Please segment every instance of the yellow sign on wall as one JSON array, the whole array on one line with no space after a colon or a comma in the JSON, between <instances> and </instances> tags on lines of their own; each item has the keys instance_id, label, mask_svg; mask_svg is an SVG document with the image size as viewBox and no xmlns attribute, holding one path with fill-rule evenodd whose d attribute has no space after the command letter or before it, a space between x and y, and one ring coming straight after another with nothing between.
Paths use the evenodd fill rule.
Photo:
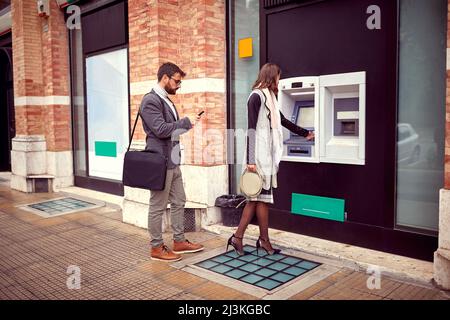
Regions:
<instances>
[{"instance_id":1,"label":"yellow sign on wall","mask_svg":"<svg viewBox=\"0 0 450 320\"><path fill-rule=\"evenodd\" d=\"M245 39L240 39L238 43L238 52L239 58L244 58L251 57L253 56L252 43L252 38L243 38Z\"/></svg>"}]
</instances>

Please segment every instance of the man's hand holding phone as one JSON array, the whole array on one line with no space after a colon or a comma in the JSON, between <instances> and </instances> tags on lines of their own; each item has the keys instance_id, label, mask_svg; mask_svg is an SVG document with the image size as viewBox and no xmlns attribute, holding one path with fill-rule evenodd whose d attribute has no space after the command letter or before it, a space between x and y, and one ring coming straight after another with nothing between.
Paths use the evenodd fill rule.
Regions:
<instances>
[{"instance_id":1,"label":"man's hand holding phone","mask_svg":"<svg viewBox=\"0 0 450 320\"><path fill-rule=\"evenodd\" d=\"M188 116L188 117L190 121L193 126L199 121L200 121L202 114L203 116L204 111L202 109L202 111L194 115L192 115Z\"/></svg>"}]
</instances>

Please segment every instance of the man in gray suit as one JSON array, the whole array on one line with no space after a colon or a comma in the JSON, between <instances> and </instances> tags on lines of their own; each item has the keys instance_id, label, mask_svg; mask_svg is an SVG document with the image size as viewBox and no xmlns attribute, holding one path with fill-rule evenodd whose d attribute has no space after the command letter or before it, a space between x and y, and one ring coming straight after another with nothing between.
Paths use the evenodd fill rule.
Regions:
<instances>
[{"instance_id":1,"label":"man in gray suit","mask_svg":"<svg viewBox=\"0 0 450 320\"><path fill-rule=\"evenodd\" d=\"M186 74L176 65L172 63L165 63L158 69L158 83L151 92L145 95L142 101L140 109L143 122L143 127L146 134L146 149L156 151L168 158L165 188L161 191L151 191L148 223L151 240L151 260L176 261L182 259L180 254L196 252L205 249L202 245L189 242L184 236L184 207L186 200L181 171L179 167L181 157L178 138L180 134L188 131L200 119L199 115L180 118L174 104L169 98L169 94L174 95L181 85L182 79ZM170 202L171 218L171 224L173 232L173 252L163 243L162 232L162 217L167 207L168 202Z\"/></svg>"}]
</instances>

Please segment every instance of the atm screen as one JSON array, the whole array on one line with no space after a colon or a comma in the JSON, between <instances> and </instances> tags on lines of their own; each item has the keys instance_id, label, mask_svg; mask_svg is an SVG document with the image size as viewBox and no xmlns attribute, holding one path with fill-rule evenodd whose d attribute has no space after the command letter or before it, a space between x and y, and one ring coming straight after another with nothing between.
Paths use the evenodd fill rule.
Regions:
<instances>
[{"instance_id":1,"label":"atm screen","mask_svg":"<svg viewBox=\"0 0 450 320\"><path fill-rule=\"evenodd\" d=\"M300 109L299 107L299 112L297 118L297 125L303 128L314 128L314 107L301 107Z\"/></svg>"}]
</instances>

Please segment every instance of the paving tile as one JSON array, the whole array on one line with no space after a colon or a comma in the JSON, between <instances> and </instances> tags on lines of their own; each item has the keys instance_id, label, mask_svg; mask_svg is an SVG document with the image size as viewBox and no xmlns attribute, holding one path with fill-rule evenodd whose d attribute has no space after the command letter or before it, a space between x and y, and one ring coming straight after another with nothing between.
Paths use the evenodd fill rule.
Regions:
<instances>
[{"instance_id":1,"label":"paving tile","mask_svg":"<svg viewBox=\"0 0 450 320\"><path fill-rule=\"evenodd\" d=\"M173 269L169 264L165 262L155 261L151 260L146 262L141 263L136 266L136 270L137 270L145 274L147 274L147 273L152 275L157 276L161 274L168 273L173 271Z\"/></svg>"},{"instance_id":2,"label":"paving tile","mask_svg":"<svg viewBox=\"0 0 450 320\"><path fill-rule=\"evenodd\" d=\"M354 272L346 277L341 281L336 283L337 288L350 288L373 295L376 295L382 297L386 297L390 294L397 288L402 284L396 281L393 281L386 277L382 276L380 280L380 288L376 288L370 289L369 286L370 284L375 285L371 281L371 275L359 272Z\"/></svg>"},{"instance_id":3,"label":"paving tile","mask_svg":"<svg viewBox=\"0 0 450 320\"><path fill-rule=\"evenodd\" d=\"M414 286L406 283L402 283L402 284L390 293L387 298L395 300L431 300L435 298L439 294L439 290L435 289L430 289L418 286Z\"/></svg>"},{"instance_id":4,"label":"paving tile","mask_svg":"<svg viewBox=\"0 0 450 320\"><path fill-rule=\"evenodd\" d=\"M67 278L66 271L67 273L67 268L59 265L51 261L46 260L42 260L7 271L6 270L6 274L12 278L17 282L22 284L34 279L50 279L56 277L54 276L63 275Z\"/></svg>"},{"instance_id":5,"label":"paving tile","mask_svg":"<svg viewBox=\"0 0 450 320\"><path fill-rule=\"evenodd\" d=\"M113 230L120 230L120 229L123 224L122 222L114 220L108 219L102 222L91 226L91 228L98 230L102 232L107 232Z\"/></svg>"},{"instance_id":6,"label":"paving tile","mask_svg":"<svg viewBox=\"0 0 450 320\"><path fill-rule=\"evenodd\" d=\"M1 252L1 247L10 245L14 243L14 241L8 238L1 235L1 232L0 234L0 250Z\"/></svg>"},{"instance_id":7,"label":"paving tile","mask_svg":"<svg viewBox=\"0 0 450 320\"><path fill-rule=\"evenodd\" d=\"M69 222L63 218L59 216L55 216L57 217L53 217L41 219L33 222L33 225L42 228L44 228L52 226L60 225Z\"/></svg>"},{"instance_id":8,"label":"paving tile","mask_svg":"<svg viewBox=\"0 0 450 320\"><path fill-rule=\"evenodd\" d=\"M23 232L19 232L7 235L6 236L14 242L23 242L34 239L44 237L50 235L50 233L49 233L44 230L36 228L32 228L32 229Z\"/></svg>"},{"instance_id":9,"label":"paving tile","mask_svg":"<svg viewBox=\"0 0 450 320\"><path fill-rule=\"evenodd\" d=\"M89 226L104 222L106 218L104 216L98 215L98 216L92 213L87 213L89 212L81 211L83 212L78 212L65 215L64 214L64 218L70 221L75 221L80 224L85 226Z\"/></svg>"},{"instance_id":10,"label":"paving tile","mask_svg":"<svg viewBox=\"0 0 450 320\"><path fill-rule=\"evenodd\" d=\"M289 298L289 300L307 300L313 297L332 285L329 281L325 280L322 280Z\"/></svg>"},{"instance_id":11,"label":"paving tile","mask_svg":"<svg viewBox=\"0 0 450 320\"><path fill-rule=\"evenodd\" d=\"M34 223L41 220L42 220L46 219L36 214L19 209L19 210L13 212L12 215L16 218L21 220L25 222Z\"/></svg>"},{"instance_id":12,"label":"paving tile","mask_svg":"<svg viewBox=\"0 0 450 320\"><path fill-rule=\"evenodd\" d=\"M12 243L12 244L5 246L1 247L0 254L0 260L9 257L19 255L32 250L32 249L22 243Z\"/></svg>"},{"instance_id":13,"label":"paving tile","mask_svg":"<svg viewBox=\"0 0 450 320\"><path fill-rule=\"evenodd\" d=\"M333 285L326 288L317 294L312 297L311 296L311 300L382 300L382 297L357 290L350 287L346 287L342 288L335 286L337 285Z\"/></svg>"},{"instance_id":14,"label":"paving tile","mask_svg":"<svg viewBox=\"0 0 450 320\"><path fill-rule=\"evenodd\" d=\"M67 239L60 237L57 235L51 235L27 241L22 243L24 247L27 247L41 255L42 255L50 259L50 258L55 257L73 252L81 251L84 248Z\"/></svg>"},{"instance_id":15,"label":"paving tile","mask_svg":"<svg viewBox=\"0 0 450 320\"><path fill-rule=\"evenodd\" d=\"M342 268L342 269L328 277L325 280L331 283L335 283L347 277L356 271L346 268Z\"/></svg>"},{"instance_id":16,"label":"paving tile","mask_svg":"<svg viewBox=\"0 0 450 320\"><path fill-rule=\"evenodd\" d=\"M30 252L25 252L20 254L14 255L0 259L0 272L2 271L6 271L30 264L34 263L35 262L45 260L46 258L33 251L28 251Z\"/></svg>"},{"instance_id":17,"label":"paving tile","mask_svg":"<svg viewBox=\"0 0 450 320\"><path fill-rule=\"evenodd\" d=\"M39 299L34 294L22 286L18 284L16 284L6 287L0 287L0 300L34 300Z\"/></svg>"},{"instance_id":18,"label":"paving tile","mask_svg":"<svg viewBox=\"0 0 450 320\"><path fill-rule=\"evenodd\" d=\"M175 295L170 298L172 300L203 300L203 298L187 292L182 292L179 294Z\"/></svg>"},{"instance_id":19,"label":"paving tile","mask_svg":"<svg viewBox=\"0 0 450 320\"><path fill-rule=\"evenodd\" d=\"M167 283L177 288L183 289L183 290L191 288L207 282L207 280L191 274L183 271L177 271L179 270L162 275L159 279L166 283Z\"/></svg>"},{"instance_id":20,"label":"paving tile","mask_svg":"<svg viewBox=\"0 0 450 320\"><path fill-rule=\"evenodd\" d=\"M238 291L216 283L208 282L188 290L187 291L195 295L200 296L205 299L224 300L233 300L242 295L242 293Z\"/></svg>"},{"instance_id":21,"label":"paving tile","mask_svg":"<svg viewBox=\"0 0 450 320\"><path fill-rule=\"evenodd\" d=\"M76 229L84 227L76 222L66 221L66 222L48 226L40 227L44 230L52 234L57 234Z\"/></svg>"},{"instance_id":22,"label":"paving tile","mask_svg":"<svg viewBox=\"0 0 450 320\"><path fill-rule=\"evenodd\" d=\"M16 284L16 282L13 277L12 277L4 272L5 271L0 271L0 289L3 288L9 287L10 286Z\"/></svg>"}]
</instances>

